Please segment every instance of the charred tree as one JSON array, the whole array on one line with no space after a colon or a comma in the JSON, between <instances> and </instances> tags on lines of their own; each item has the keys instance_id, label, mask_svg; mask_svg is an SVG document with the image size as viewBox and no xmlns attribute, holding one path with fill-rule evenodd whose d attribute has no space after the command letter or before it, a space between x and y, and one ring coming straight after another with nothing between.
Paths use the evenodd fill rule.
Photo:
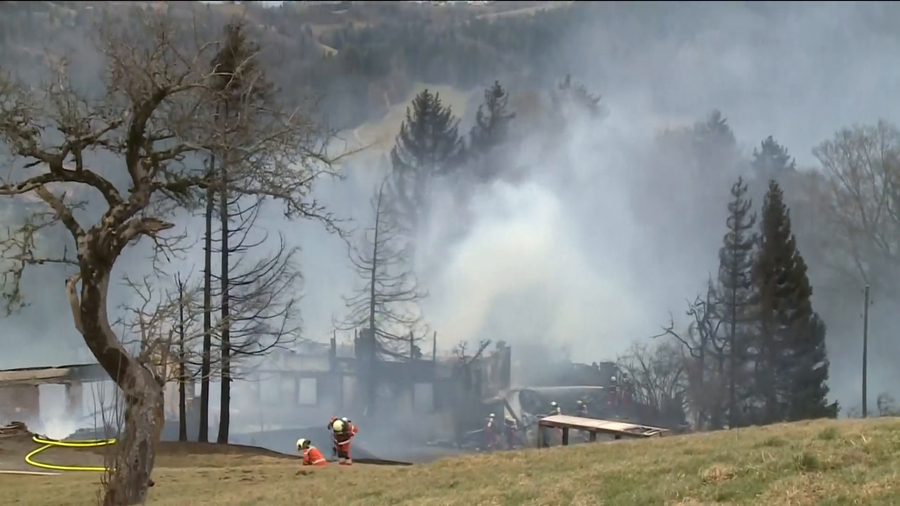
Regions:
<instances>
[{"instance_id":1,"label":"charred tree","mask_svg":"<svg viewBox=\"0 0 900 506\"><path fill-rule=\"evenodd\" d=\"M373 225L363 233L359 246L350 250L349 258L363 286L351 296L344 299L348 312L345 318L335 326L343 330L362 329L357 355L368 364L369 372L368 388L370 389L366 411L371 415L378 381L377 374L377 362L384 359L404 360L416 355L417 342L421 342L425 335L419 303L427 294L420 289L411 267L409 240L404 239L401 227L396 222L393 208L387 203L385 179L378 188L372 200Z\"/></svg>"},{"instance_id":2,"label":"charred tree","mask_svg":"<svg viewBox=\"0 0 900 506\"><path fill-rule=\"evenodd\" d=\"M202 362L200 370L201 391L198 442L209 442L208 434L209 426L209 400L211 365L212 341L212 247L213 221L215 205L215 194L214 185L209 185L206 190L204 253L204 281L203 304L204 309L203 320L204 336L203 343ZM208 180L213 181L215 170L215 156L210 156L208 160L208 170L206 176Z\"/></svg>"},{"instance_id":3,"label":"charred tree","mask_svg":"<svg viewBox=\"0 0 900 506\"><path fill-rule=\"evenodd\" d=\"M231 358L230 317L231 306L230 299L229 262L232 251L229 247L230 196L229 187L233 179L232 168L240 178L241 167L231 167L242 162L236 151L254 141L245 134L240 115L249 106L263 109L270 99L272 87L256 64L255 57L259 50L258 45L246 39L243 24L231 22L225 28L224 43L211 62L214 75L214 88L220 97L216 107L215 121L219 135L219 141L216 146L218 167L213 167L214 177L219 179L218 191L215 195L218 199L218 210L220 221L220 290L219 297L220 319L220 417L217 438L217 443L227 443L230 423Z\"/></svg>"},{"instance_id":4,"label":"charred tree","mask_svg":"<svg viewBox=\"0 0 900 506\"><path fill-rule=\"evenodd\" d=\"M178 388L179 392L178 407L179 412L178 416L179 422L179 441L183 442L188 440L187 429L187 421L186 388L189 377L187 369L186 314L185 316L186 295L185 284L180 275L176 275L176 282L178 297L178 335L179 339L178 358Z\"/></svg>"}]
</instances>

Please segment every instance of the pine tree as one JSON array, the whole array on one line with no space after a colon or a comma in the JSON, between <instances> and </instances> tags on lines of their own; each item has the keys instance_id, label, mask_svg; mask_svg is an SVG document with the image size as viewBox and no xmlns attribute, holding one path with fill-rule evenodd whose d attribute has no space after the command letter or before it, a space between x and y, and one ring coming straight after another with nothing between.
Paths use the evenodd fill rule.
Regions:
<instances>
[{"instance_id":1,"label":"pine tree","mask_svg":"<svg viewBox=\"0 0 900 506\"><path fill-rule=\"evenodd\" d=\"M777 178L786 173L792 172L796 170L796 165L794 159L788 154L788 150L775 141L771 135L763 140L759 149L754 149L751 165L759 176L766 179Z\"/></svg>"},{"instance_id":2,"label":"pine tree","mask_svg":"<svg viewBox=\"0 0 900 506\"><path fill-rule=\"evenodd\" d=\"M496 158L496 149L506 141L509 133L509 123L516 117L515 112L507 112L508 94L501 86L499 82L495 81L494 85L485 91L484 95L485 99L476 112L476 124L471 128L469 149L470 159L470 168L476 180L483 182L488 182L494 179L500 171Z\"/></svg>"},{"instance_id":3,"label":"pine tree","mask_svg":"<svg viewBox=\"0 0 900 506\"><path fill-rule=\"evenodd\" d=\"M443 106L438 92L434 94L426 89L415 97L407 111L391 155L393 169L389 188L404 228L415 235L420 224L426 220L429 212L429 200L432 183L435 179L449 174L459 167L464 155L464 144L458 132L458 119L454 116L450 107Z\"/></svg>"},{"instance_id":4,"label":"pine tree","mask_svg":"<svg viewBox=\"0 0 900 506\"><path fill-rule=\"evenodd\" d=\"M706 120L695 124L693 131L693 150L701 175L706 176L713 174L723 174L723 169L728 170L736 166L738 160L734 133L728 124L727 120L719 110L715 109L708 116Z\"/></svg>"},{"instance_id":5,"label":"pine tree","mask_svg":"<svg viewBox=\"0 0 900 506\"><path fill-rule=\"evenodd\" d=\"M728 357L728 396L727 407L729 428L740 425L737 387L739 374L743 372L748 345L747 340L747 327L752 299L752 283L753 251L756 240L755 235L751 231L756 222L756 214L751 212L752 202L747 196L747 185L740 176L731 189L732 200L728 205L727 232L723 239L723 245L719 252L720 263L718 275L718 305L719 317L725 331Z\"/></svg>"},{"instance_id":6,"label":"pine tree","mask_svg":"<svg viewBox=\"0 0 900 506\"><path fill-rule=\"evenodd\" d=\"M825 384L828 374L828 362L825 356L825 327L811 308L812 289L809 282L806 265L796 246L796 240L791 231L790 213L784 202L783 192L776 181L771 180L763 205L758 255L751 270L756 296L756 308L759 326L755 349L757 353L756 382L764 406L761 422L767 423L823 416L830 412L824 400L828 390Z\"/></svg>"},{"instance_id":7,"label":"pine tree","mask_svg":"<svg viewBox=\"0 0 900 506\"><path fill-rule=\"evenodd\" d=\"M836 406L827 404L826 399L829 389L826 383L829 375L829 364L826 351L826 327L818 315L813 313L809 319L800 324L792 335L792 348L794 359L790 383L788 420L792 421L815 418L836 417Z\"/></svg>"},{"instance_id":8,"label":"pine tree","mask_svg":"<svg viewBox=\"0 0 900 506\"><path fill-rule=\"evenodd\" d=\"M508 94L500 85L499 81L495 81L494 86L484 91L484 103L479 105L476 115L476 123L470 131L470 152L477 156L484 156L504 143L507 139L510 121L515 118L516 113L507 111L508 99ZM486 167L479 163L478 172L482 179L491 179L496 172L496 167Z\"/></svg>"}]
</instances>

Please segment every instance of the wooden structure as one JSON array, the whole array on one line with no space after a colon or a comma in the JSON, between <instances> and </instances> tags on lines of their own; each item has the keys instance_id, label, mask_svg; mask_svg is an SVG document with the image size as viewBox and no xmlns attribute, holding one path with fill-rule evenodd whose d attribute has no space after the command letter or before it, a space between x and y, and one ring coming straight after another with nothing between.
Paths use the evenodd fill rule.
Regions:
<instances>
[{"instance_id":1,"label":"wooden structure","mask_svg":"<svg viewBox=\"0 0 900 506\"><path fill-rule=\"evenodd\" d=\"M669 430L663 428L653 427L630 423L563 415L553 415L538 420L537 444L539 448L544 447L545 429L552 428L562 430L562 445L566 446L569 442L569 434L570 430L584 431L589 433L591 442L596 441L597 434L613 435L617 440L623 437L636 438L644 438L658 436L666 436L670 434Z\"/></svg>"},{"instance_id":2,"label":"wooden structure","mask_svg":"<svg viewBox=\"0 0 900 506\"><path fill-rule=\"evenodd\" d=\"M97 382L110 379L99 364L77 364L72 365L13 369L0 371L0 422L23 419L32 420L40 417L40 395L39 386L46 384L58 384L65 385L66 393L66 411L76 416L82 416L83 392L83 383Z\"/></svg>"}]
</instances>

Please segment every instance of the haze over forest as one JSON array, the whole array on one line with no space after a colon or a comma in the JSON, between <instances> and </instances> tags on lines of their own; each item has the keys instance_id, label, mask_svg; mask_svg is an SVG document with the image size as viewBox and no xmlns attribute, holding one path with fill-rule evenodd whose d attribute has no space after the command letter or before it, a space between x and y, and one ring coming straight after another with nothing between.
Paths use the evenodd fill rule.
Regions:
<instances>
[{"instance_id":1,"label":"haze over forest","mask_svg":"<svg viewBox=\"0 0 900 506\"><path fill-rule=\"evenodd\" d=\"M871 283L869 396L893 390L900 379L899 311L900 219L892 213L896 188L873 170L884 166L850 153L847 164L861 164L861 184L840 194L848 199L830 208L834 167L822 167L829 150L813 151L842 129L888 122L871 132L889 150L900 149L900 134L889 125L900 117L900 103L892 99L900 85L900 33L895 26L900 7L887 3L740 2L732 3L546 3L544 11L527 2L508 2L523 12L493 15L493 9L384 2L347 6L169 4L168 10L189 30L192 10L216 36L231 18L244 16L250 37L259 42L268 78L292 102L321 97L317 113L341 133L334 152L372 146L340 162L344 180L324 179L315 185L316 198L337 216L360 228L372 226L370 197L391 164L388 155L409 100L424 89L435 91L460 119L459 133L467 137L486 89L497 80L510 95L512 143L493 159L490 180L439 182L433 190L431 211L416 251L416 273L429 295L421 304L425 323L438 333L438 347L445 351L461 341L504 340L522 355L566 354L580 363L615 359L637 340L649 341L674 314L676 326L687 326L686 300L693 300L717 270L731 186L740 174L749 182L755 210L762 202L768 177L777 177L784 190L800 251L809 267L813 306L827 326L831 397L847 409L859 405L863 286ZM28 79L39 79L45 51L69 50L75 83L87 90L99 86L103 63L89 40L100 2L5 2L0 9L0 66ZM264 207L259 224L273 236L283 231L289 246L301 248L303 338L324 341L347 311L343 300L359 283L347 257L347 245L314 221L285 221L279 208ZM25 296L32 305L3 320L5 348L0 367L7 368L84 362L91 358L66 306L62 267L46 266L26 273ZM559 117L548 113L566 75L600 101L602 115L567 110ZM770 136L796 160L796 171L761 175L751 168L752 153ZM137 277L150 271L144 246L126 250L115 271ZM201 275L203 253L196 248L166 269ZM0 199L0 216L11 223L23 219L24 200ZM184 214L177 227L202 238L202 219ZM871 228L859 229L884 195L889 209ZM135 297L127 287L113 287L110 306ZM131 8L113 1L109 12L126 20ZM97 157L90 162L99 167L116 161ZM853 209L853 188L861 204Z\"/></svg>"}]
</instances>

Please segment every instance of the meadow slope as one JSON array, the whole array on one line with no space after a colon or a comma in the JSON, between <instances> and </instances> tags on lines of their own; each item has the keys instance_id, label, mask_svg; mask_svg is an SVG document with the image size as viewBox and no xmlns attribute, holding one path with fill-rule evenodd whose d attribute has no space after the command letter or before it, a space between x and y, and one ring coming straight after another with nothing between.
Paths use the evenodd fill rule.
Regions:
<instances>
[{"instance_id":1,"label":"meadow slope","mask_svg":"<svg viewBox=\"0 0 900 506\"><path fill-rule=\"evenodd\" d=\"M900 505L900 418L884 418L866 421L817 421L639 441L622 441L544 450L531 450L447 459L427 465L399 468L371 466L301 470L297 461L262 455L193 455L183 452L161 456L154 477L156 481L148 505L214 504L219 505L417 505L604 505L627 506L723 504L808 505ZM97 474L76 474L50 478L38 477L0 476L0 504L61 506L93 504L97 495Z\"/></svg>"}]
</instances>

